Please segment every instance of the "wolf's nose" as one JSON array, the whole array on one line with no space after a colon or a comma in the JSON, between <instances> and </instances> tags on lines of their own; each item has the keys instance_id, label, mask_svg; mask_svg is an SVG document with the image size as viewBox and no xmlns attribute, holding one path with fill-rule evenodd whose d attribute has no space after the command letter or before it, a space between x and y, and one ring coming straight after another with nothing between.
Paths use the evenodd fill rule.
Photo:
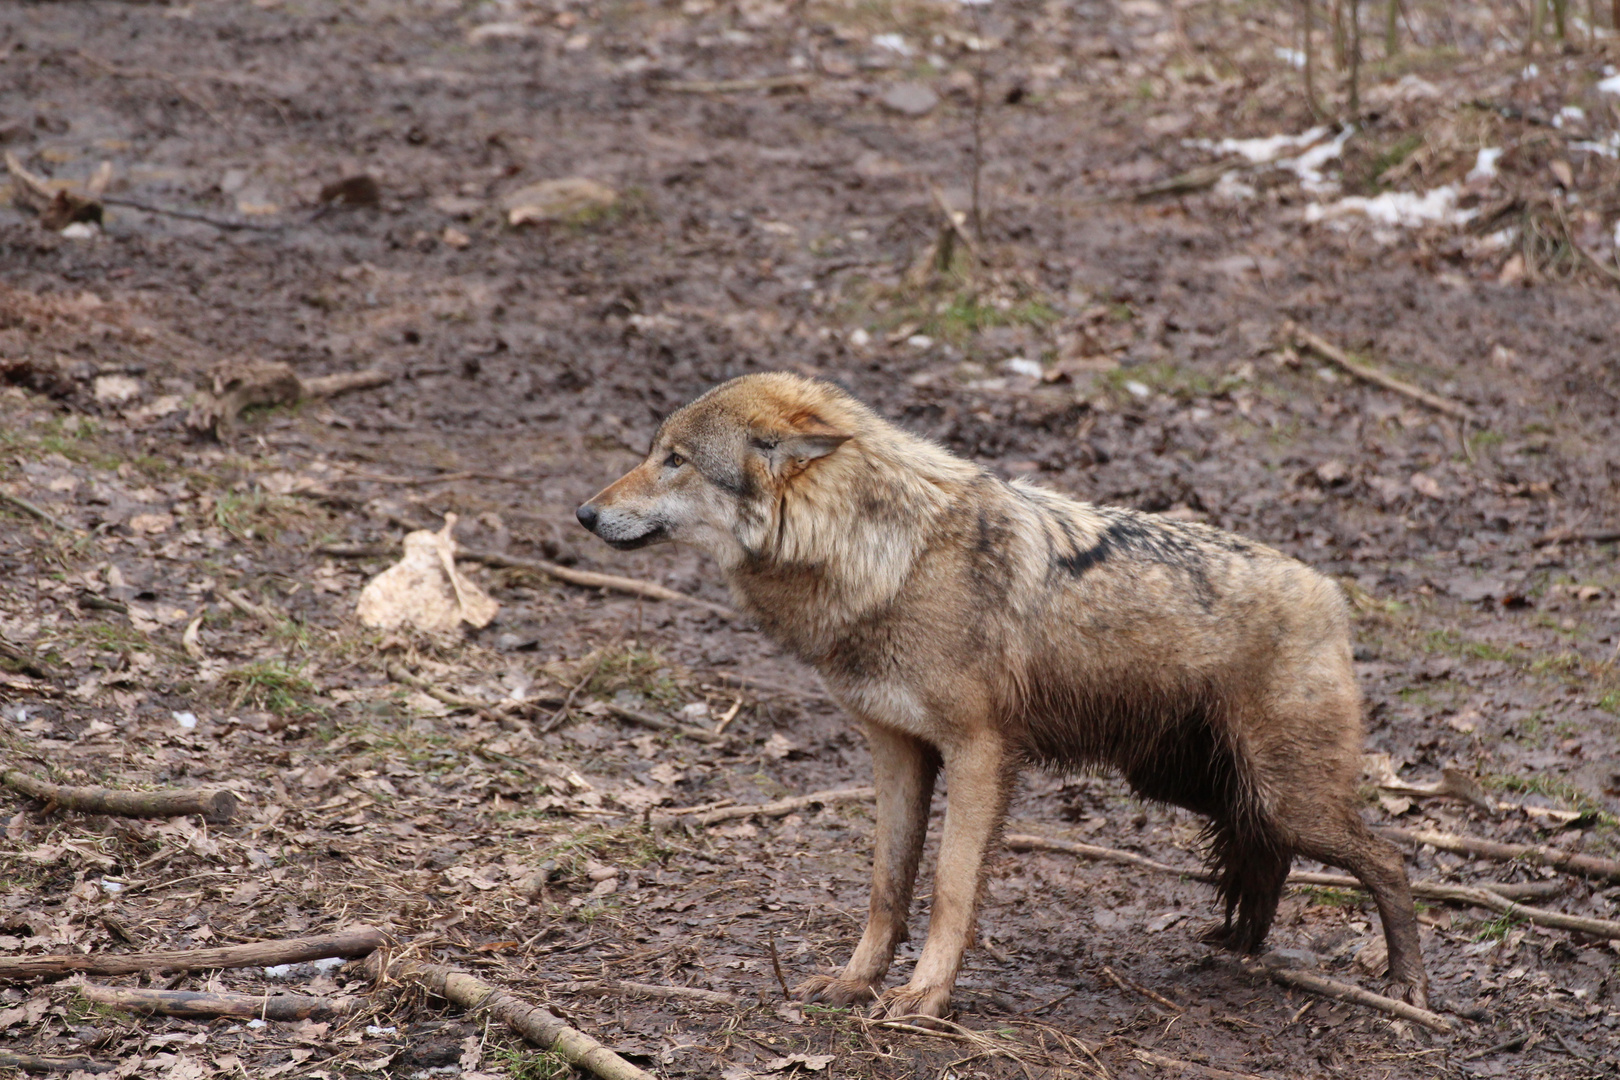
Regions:
<instances>
[{"instance_id":1,"label":"wolf's nose","mask_svg":"<svg viewBox=\"0 0 1620 1080\"><path fill-rule=\"evenodd\" d=\"M597 510L589 504L583 504L576 510L576 517L582 526L594 533L597 525L599 516Z\"/></svg>"}]
</instances>

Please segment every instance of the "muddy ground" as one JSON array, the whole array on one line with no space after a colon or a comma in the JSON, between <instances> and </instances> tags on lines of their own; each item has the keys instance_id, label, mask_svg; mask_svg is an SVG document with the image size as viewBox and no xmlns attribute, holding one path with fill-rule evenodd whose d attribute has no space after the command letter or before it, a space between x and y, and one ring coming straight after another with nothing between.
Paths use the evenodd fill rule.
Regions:
<instances>
[{"instance_id":1,"label":"muddy ground","mask_svg":"<svg viewBox=\"0 0 1620 1080\"><path fill-rule=\"evenodd\" d=\"M1391 57L1369 9L1357 131L1318 165L1254 163L1213 140L1301 133L1317 122L1301 85L1292 7L1265 3L686 3L196 2L16 3L0 8L0 143L29 177L104 203L102 222L64 225L16 175L0 222L0 753L43 778L126 787L227 785L244 803L233 824L86 817L6 792L0 861L0 954L187 948L379 925L416 956L460 967L549 1007L659 1076L1000 1077L1224 1075L1368 1077L1612 1075L1620 1040L1620 980L1611 943L1464 906L1425 905L1423 946L1449 1036L1280 987L1199 939L1218 914L1207 885L1058 855L998 853L958 995L958 1039L871 1028L858 1013L786 1005L772 959L790 982L843 961L863 918L871 815L859 800L691 831L650 829L649 814L731 800L741 805L868 781L866 749L815 682L751 629L704 609L565 585L532 570L467 565L502 606L495 623L455 641L364 629L353 615L361 584L392 561L404 531L456 513L469 548L640 577L724 604L712 567L681 549L613 554L574 525L572 507L639 458L659 417L719 379L777 367L838 379L900 422L992 467L1080 496L1208 521L1277 546L1336 576L1352 598L1369 717L1367 819L1613 855L1620 846L1620 622L1616 103L1600 82L1620 60L1620 38L1573 18L1566 42L1533 41L1517 5L1408 4ZM565 1076L566 1068L481 1018L341 969L104 978L119 985L361 994L361 1014L298 1024L144 1019L83 1003L69 980L0 989L0 1050L88 1058L134 1077ZM1013 810L1013 828L1197 865L1199 821L1134 800L1111 778L1031 776ZM305 377L380 367L383 387L251 412L217 441L187 430L187 402L213 364L242 357L284 361ZM1291 891L1268 943L1288 962L1376 989L1377 914L1359 893ZM1407 846L1416 879L1564 883L1547 908L1615 919L1620 891L1609 883ZM570 176L611 187L615 200L514 228L502 199L535 182ZM1356 379L1288 338L1290 320L1465 411L1466 419ZM1446 191L1430 221L1382 222L1346 210L1341 197ZM1488 793L1472 803L1392 794L1374 786L1385 764L1412 786L1460 769ZM1313 64L1324 120L1351 115L1325 12ZM726 731L712 745L631 726L602 703ZM705 988L734 1002L646 998L601 979ZM486 706L451 707L389 675L389 666ZM942 241L945 204L974 243Z\"/></svg>"}]
</instances>

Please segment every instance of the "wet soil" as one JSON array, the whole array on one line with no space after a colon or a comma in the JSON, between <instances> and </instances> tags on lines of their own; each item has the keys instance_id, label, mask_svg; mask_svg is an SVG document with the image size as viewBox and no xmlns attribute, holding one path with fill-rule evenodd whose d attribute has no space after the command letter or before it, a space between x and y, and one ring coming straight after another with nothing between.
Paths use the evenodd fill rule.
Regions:
<instances>
[{"instance_id":1,"label":"wet soil","mask_svg":"<svg viewBox=\"0 0 1620 1080\"><path fill-rule=\"evenodd\" d=\"M0 220L0 754L59 783L231 787L245 807L231 825L84 818L7 793L0 861L0 954L183 948L378 924L413 951L532 998L660 1076L1165 1076L1601 1077L1620 1053L1620 982L1612 943L1466 907L1425 907L1423 940L1437 1004L1458 1027L1445 1036L1279 986L1199 938L1219 914L1207 885L1053 854L998 853L957 999L957 1038L872 1028L857 1011L798 1009L778 985L843 962L865 915L871 811L859 800L690 830L651 828L654 810L772 799L868 782L866 749L815 680L747 626L697 608L572 587L529 569L468 567L503 607L494 624L452 641L363 629L353 614L360 586L393 559L402 533L455 514L468 547L646 579L722 604L712 566L679 548L614 554L574 524L573 506L637 461L661 416L721 379L779 368L838 380L895 420L991 467L1077 496L1207 521L1276 546L1335 576L1356 605L1358 666L1369 703L1367 819L1614 856L1620 807L1620 481L1614 158L1615 98L1597 87L1617 47L1607 32L1525 52L1517 7L1412 5L1405 52L1364 72L1362 118L1322 191L1296 172L1213 152L1203 141L1301 132L1316 122L1285 51L1298 41L1286 10L1219 3L894 4L197 3L35 3L0 9L0 144L34 176L100 193L103 221L53 232L16 178ZM365 994L366 1012L343 1021L264 1025L137 1018L84 1005L66 981L0 988L0 1050L91 1057L137 1076L565 1075L505 1031L400 987L370 987L351 971L245 969L146 985ZM1029 776L1014 807L1013 828L1198 865L1200 821L1132 798L1114 778ZM187 401L216 362L283 360L303 378L377 366L388 386L249 414L217 442L186 429ZM1282 960L1378 990L1376 912L1359 893L1292 890L1268 942ZM1620 918L1615 884L1408 846L1415 879L1564 883L1544 907ZM1312 214L1341 195L1431 191L1450 183L1471 221L1406 226ZM535 182L567 176L612 186L614 205L513 228L501 200ZM1292 322L1469 412L1467 421L1357 378L1289 338ZM1489 795L1473 803L1395 796L1374 786L1384 764L1413 786L1462 769ZM727 730L713 746L629 725L603 703ZM641 996L611 981L699 987L736 996L730 1005ZM389 676L390 664L487 707L457 709ZM1328 112L1346 107L1341 77L1319 79Z\"/></svg>"}]
</instances>

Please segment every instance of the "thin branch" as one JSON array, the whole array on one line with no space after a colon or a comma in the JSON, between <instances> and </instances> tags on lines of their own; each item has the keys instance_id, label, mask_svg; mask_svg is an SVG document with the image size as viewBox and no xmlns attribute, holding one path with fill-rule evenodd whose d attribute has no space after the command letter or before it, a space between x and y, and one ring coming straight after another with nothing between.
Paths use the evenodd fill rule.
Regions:
<instances>
[{"instance_id":1,"label":"thin branch","mask_svg":"<svg viewBox=\"0 0 1620 1080\"><path fill-rule=\"evenodd\" d=\"M298 963L334 957L347 958L366 956L390 941L382 931L363 926L315 937L276 940L207 949L116 955L80 954L0 957L0 981L13 981L39 976L78 972L98 976L130 974L145 971L191 971Z\"/></svg>"},{"instance_id":2,"label":"thin branch","mask_svg":"<svg viewBox=\"0 0 1620 1080\"><path fill-rule=\"evenodd\" d=\"M379 983L386 978L408 983L470 1011L486 1010L519 1032L525 1038L556 1053L574 1065L607 1080L656 1080L653 1076L613 1052L592 1037L568 1025L547 1010L531 1004L488 983L445 966L400 959L391 962L380 953L368 960L364 970Z\"/></svg>"},{"instance_id":3,"label":"thin branch","mask_svg":"<svg viewBox=\"0 0 1620 1080\"><path fill-rule=\"evenodd\" d=\"M1142 1062L1175 1072L1197 1076L1206 1077L1210 1080L1268 1080L1256 1074L1237 1072L1173 1057L1141 1048L1131 1050L1132 1056Z\"/></svg>"},{"instance_id":4,"label":"thin branch","mask_svg":"<svg viewBox=\"0 0 1620 1080\"><path fill-rule=\"evenodd\" d=\"M100 1062L87 1057L73 1056L69 1057L26 1054L8 1050L0 1050L0 1068L13 1068L28 1072L68 1072L83 1071L93 1073L112 1072L117 1066L112 1063Z\"/></svg>"},{"instance_id":5,"label":"thin branch","mask_svg":"<svg viewBox=\"0 0 1620 1080\"><path fill-rule=\"evenodd\" d=\"M569 584L597 588L698 607L729 619L738 620L742 616L728 607L697 598L652 582L621 576L573 569L545 560L519 558L497 553L461 548L457 553L459 558L501 568L530 570Z\"/></svg>"},{"instance_id":6,"label":"thin branch","mask_svg":"<svg viewBox=\"0 0 1620 1080\"><path fill-rule=\"evenodd\" d=\"M1435 1031L1445 1033L1453 1030L1451 1023L1434 1012L1330 978L1297 970L1266 965L1255 965L1270 978L1284 985L1365 1006L1405 1020L1412 1021Z\"/></svg>"},{"instance_id":7,"label":"thin branch","mask_svg":"<svg viewBox=\"0 0 1620 1080\"><path fill-rule=\"evenodd\" d=\"M1498 842L1470 836L1433 831L1385 827L1374 830L1384 836L1418 844L1427 844L1445 851L1484 857L1499 861L1519 861L1552 867L1589 877L1620 881L1620 862L1595 856L1568 852L1545 846Z\"/></svg>"},{"instance_id":8,"label":"thin branch","mask_svg":"<svg viewBox=\"0 0 1620 1080\"><path fill-rule=\"evenodd\" d=\"M1311 350L1358 378L1403 395L1432 409L1468 423L1476 422L1476 417L1472 410L1451 400L1405 382L1370 365L1354 359L1325 339L1303 327L1290 321L1283 324L1283 337L1292 339L1297 345Z\"/></svg>"},{"instance_id":9,"label":"thin branch","mask_svg":"<svg viewBox=\"0 0 1620 1080\"><path fill-rule=\"evenodd\" d=\"M731 1008L742 1006L742 999L735 995L700 988L639 983L625 980L602 979L598 980L581 980L554 985L556 990L586 993L623 993L668 1000L691 1000Z\"/></svg>"},{"instance_id":10,"label":"thin branch","mask_svg":"<svg viewBox=\"0 0 1620 1080\"><path fill-rule=\"evenodd\" d=\"M823 791L781 799L771 803L742 805L715 809L683 818L670 813L653 818L655 823L668 825L678 822L690 821L699 826L708 826L719 822L754 816L769 817L781 817L812 806L873 799L876 791L870 786Z\"/></svg>"},{"instance_id":11,"label":"thin branch","mask_svg":"<svg viewBox=\"0 0 1620 1080\"><path fill-rule=\"evenodd\" d=\"M58 530L76 538L82 536L79 530L67 525L46 511L27 500L0 489L0 502L8 505Z\"/></svg>"}]
</instances>

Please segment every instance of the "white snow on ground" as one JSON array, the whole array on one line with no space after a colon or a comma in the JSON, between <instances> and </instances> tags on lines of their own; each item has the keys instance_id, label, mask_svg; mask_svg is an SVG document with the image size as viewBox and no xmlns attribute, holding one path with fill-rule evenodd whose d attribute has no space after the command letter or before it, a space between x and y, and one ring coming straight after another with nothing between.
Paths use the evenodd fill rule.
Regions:
<instances>
[{"instance_id":1,"label":"white snow on ground","mask_svg":"<svg viewBox=\"0 0 1620 1080\"><path fill-rule=\"evenodd\" d=\"M1183 145L1220 154L1238 154L1254 164L1273 162L1286 151L1299 149L1311 146L1326 136L1329 129L1324 126L1318 126L1298 135L1281 134L1263 138L1209 140L1205 139L1189 140Z\"/></svg>"},{"instance_id":2,"label":"white snow on ground","mask_svg":"<svg viewBox=\"0 0 1620 1080\"><path fill-rule=\"evenodd\" d=\"M1597 83L1595 88L1601 92L1616 94L1620 94L1620 74L1615 74L1601 80Z\"/></svg>"},{"instance_id":3,"label":"white snow on ground","mask_svg":"<svg viewBox=\"0 0 1620 1080\"><path fill-rule=\"evenodd\" d=\"M1491 147L1485 147L1478 150L1475 164L1465 179L1470 182L1491 179L1497 175L1497 164L1504 152L1503 148Z\"/></svg>"},{"instance_id":4,"label":"white snow on ground","mask_svg":"<svg viewBox=\"0 0 1620 1080\"><path fill-rule=\"evenodd\" d=\"M1463 210L1456 207L1458 192L1455 185L1444 185L1421 194L1408 192L1386 192L1374 197L1350 196L1329 204L1314 204L1306 208L1305 217L1306 222L1318 222L1353 214L1361 214L1375 222L1389 226L1414 227L1432 224L1462 225L1476 216L1477 210Z\"/></svg>"}]
</instances>

